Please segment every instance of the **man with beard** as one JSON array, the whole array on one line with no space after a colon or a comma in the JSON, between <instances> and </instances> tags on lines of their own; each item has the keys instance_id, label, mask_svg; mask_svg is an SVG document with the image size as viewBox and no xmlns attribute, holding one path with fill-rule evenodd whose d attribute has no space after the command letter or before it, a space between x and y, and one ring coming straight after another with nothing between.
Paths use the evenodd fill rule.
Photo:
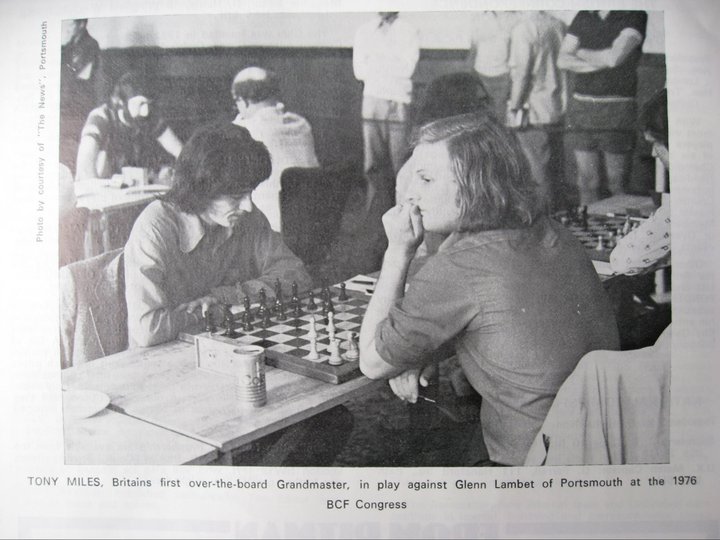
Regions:
<instances>
[{"instance_id":1,"label":"man with beard","mask_svg":"<svg viewBox=\"0 0 720 540\"><path fill-rule=\"evenodd\" d=\"M153 106L143 82L136 73L128 72L119 79L115 86L108 102L90 112L82 131L78 150L76 180L82 180L92 178L109 178L118 173L126 166L143 167L153 171L157 171L178 156L183 145L173 131L159 115Z\"/></svg>"}]
</instances>

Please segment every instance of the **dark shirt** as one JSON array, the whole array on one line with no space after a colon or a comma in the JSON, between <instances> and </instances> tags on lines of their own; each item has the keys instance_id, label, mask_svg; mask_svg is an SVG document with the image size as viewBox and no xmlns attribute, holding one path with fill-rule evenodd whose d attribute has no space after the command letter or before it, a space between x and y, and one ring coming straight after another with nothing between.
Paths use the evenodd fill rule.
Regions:
<instances>
[{"instance_id":1,"label":"dark shirt","mask_svg":"<svg viewBox=\"0 0 720 540\"><path fill-rule=\"evenodd\" d=\"M106 103L90 112L80 137L90 136L96 140L100 149L99 162L95 164L99 177L105 178L121 172L122 167L127 166L144 167L153 170L158 170L162 164L172 164L172 157L158 144L157 139L168 127L165 121L151 109L150 116L131 126L120 121L117 111Z\"/></svg>"},{"instance_id":2,"label":"dark shirt","mask_svg":"<svg viewBox=\"0 0 720 540\"><path fill-rule=\"evenodd\" d=\"M629 28L636 30L645 40L647 23L647 13L643 11L611 11L604 20L599 15L597 11L580 11L573 20L567 33L576 36L579 41L579 48L593 50L603 50L611 47L614 41L624 29ZM608 68L595 72L577 74L575 80L575 93L591 96L608 96L635 97L637 89L637 69L642 53L642 42L627 58L622 64L614 68Z\"/></svg>"},{"instance_id":3,"label":"dark shirt","mask_svg":"<svg viewBox=\"0 0 720 540\"><path fill-rule=\"evenodd\" d=\"M482 398L481 419L484 438L492 461L509 465L521 465L561 385L586 353L598 349L617 349L619 345L618 330L611 306L597 275L583 248L567 229L543 217L530 229L502 230L450 235L440 249L410 281L406 295L377 328L375 349L386 362L404 369L423 366L431 352L448 342L454 342L459 361L469 381Z\"/></svg>"}]
</instances>

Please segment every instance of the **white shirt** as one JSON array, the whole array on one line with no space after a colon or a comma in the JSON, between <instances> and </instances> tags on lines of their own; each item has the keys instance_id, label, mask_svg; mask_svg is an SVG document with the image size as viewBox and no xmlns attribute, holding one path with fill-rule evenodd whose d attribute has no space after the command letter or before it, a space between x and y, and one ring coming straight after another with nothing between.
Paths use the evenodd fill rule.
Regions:
<instances>
[{"instance_id":1,"label":"white shirt","mask_svg":"<svg viewBox=\"0 0 720 540\"><path fill-rule=\"evenodd\" d=\"M508 73L508 62L510 46L511 31L518 19L518 14L513 12L497 11L478 12L473 22L472 47L475 53L474 68L477 73L489 77L496 77Z\"/></svg>"},{"instance_id":2,"label":"white shirt","mask_svg":"<svg viewBox=\"0 0 720 540\"><path fill-rule=\"evenodd\" d=\"M253 192L253 202L265 215L274 231L281 232L280 197L282 172L289 167L319 167L315 151L314 141L311 127L305 118L294 113L285 111L283 103L279 103L275 106L269 106L259 110L252 117L245 119L238 115L233 123L247 129L254 139L265 144L271 156L272 170L270 177L261 183Z\"/></svg>"},{"instance_id":3,"label":"white shirt","mask_svg":"<svg viewBox=\"0 0 720 540\"><path fill-rule=\"evenodd\" d=\"M382 22L381 16L377 17L361 26L356 33L353 50L353 66L355 77L364 83L364 95L404 103L410 103L412 99L412 77L419 59L419 33L411 25L398 18L391 22Z\"/></svg>"},{"instance_id":4,"label":"white shirt","mask_svg":"<svg viewBox=\"0 0 720 540\"><path fill-rule=\"evenodd\" d=\"M671 241L671 225L670 202L662 205L654 214L638 227L619 240L616 246L610 254L610 264L613 271L620 274L632 275L640 273L645 269L651 266L670 253Z\"/></svg>"},{"instance_id":5,"label":"white shirt","mask_svg":"<svg viewBox=\"0 0 720 540\"><path fill-rule=\"evenodd\" d=\"M557 66L557 60L565 32L564 24L559 20L543 12L527 12L522 15L513 29L512 34L509 64L512 82L511 93L508 106L510 110L528 109L529 123L533 125L557 123L561 120L566 100L565 91L565 82L563 73Z\"/></svg>"}]
</instances>

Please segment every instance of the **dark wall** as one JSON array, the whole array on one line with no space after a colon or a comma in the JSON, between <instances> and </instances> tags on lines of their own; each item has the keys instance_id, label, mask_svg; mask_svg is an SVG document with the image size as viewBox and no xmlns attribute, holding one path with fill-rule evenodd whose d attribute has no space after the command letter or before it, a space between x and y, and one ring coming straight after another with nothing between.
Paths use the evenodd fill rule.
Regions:
<instances>
[{"instance_id":1,"label":"dark wall","mask_svg":"<svg viewBox=\"0 0 720 540\"><path fill-rule=\"evenodd\" d=\"M131 68L144 72L155 91L155 97L169 123L184 141L196 127L206 122L221 119L231 120L236 115L229 90L234 75L245 66L256 65L272 69L280 75L284 102L287 108L306 117L313 127L319 160L325 165L350 160L361 161L362 139L360 120L362 86L354 78L352 68L352 50L345 48L289 48L279 47L168 49L139 47L124 49L109 49L101 51L103 77L101 98L109 93L112 82L120 75ZM416 99L420 98L428 82L440 75L464 70L465 50L423 50L414 78ZM638 101L642 103L665 84L665 55L646 54L640 64ZM648 160L649 149L640 141L632 185L636 191L652 183L652 160ZM567 176L571 179L573 172L572 156L568 156Z\"/></svg>"}]
</instances>

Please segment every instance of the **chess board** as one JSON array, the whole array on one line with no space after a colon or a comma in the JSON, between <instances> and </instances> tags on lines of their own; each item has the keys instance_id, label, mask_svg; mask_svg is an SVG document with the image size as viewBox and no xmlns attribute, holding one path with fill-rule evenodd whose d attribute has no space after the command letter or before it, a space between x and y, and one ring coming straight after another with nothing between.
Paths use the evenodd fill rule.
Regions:
<instances>
[{"instance_id":1,"label":"chess board","mask_svg":"<svg viewBox=\"0 0 720 540\"><path fill-rule=\"evenodd\" d=\"M617 239L622 237L622 232L626 220L622 218L588 214L586 228L583 220L567 212L559 212L552 217L565 226L581 243L585 248L591 260L609 262L610 254L617 243ZM633 220L633 224L638 222Z\"/></svg>"},{"instance_id":2,"label":"chess board","mask_svg":"<svg viewBox=\"0 0 720 540\"><path fill-rule=\"evenodd\" d=\"M252 322L253 327L252 331L244 331L240 322L243 310L236 314L233 330L236 336L227 337L225 328L219 328L216 332L200 334L228 343L259 345L264 348L266 364L275 367L338 385L361 375L358 362L345 359L350 333L359 333L362 321L370 296L352 291L347 291L347 300L343 301L339 300L339 288L330 286L334 311L335 338L340 342L340 354L343 359L342 365L330 365L329 338L326 319L320 308L322 302L316 300L317 309L309 311L307 297L301 298L302 313L301 317L294 317L292 308L286 311L286 320L279 322L277 314L273 313L270 323L265 329L257 318ZM316 346L319 358L315 360L309 360L305 357L310 353L310 339L308 335L311 318L314 318L317 335ZM193 342L193 335L183 334L180 339ZM320 299L320 289L316 291L316 298Z\"/></svg>"}]
</instances>

